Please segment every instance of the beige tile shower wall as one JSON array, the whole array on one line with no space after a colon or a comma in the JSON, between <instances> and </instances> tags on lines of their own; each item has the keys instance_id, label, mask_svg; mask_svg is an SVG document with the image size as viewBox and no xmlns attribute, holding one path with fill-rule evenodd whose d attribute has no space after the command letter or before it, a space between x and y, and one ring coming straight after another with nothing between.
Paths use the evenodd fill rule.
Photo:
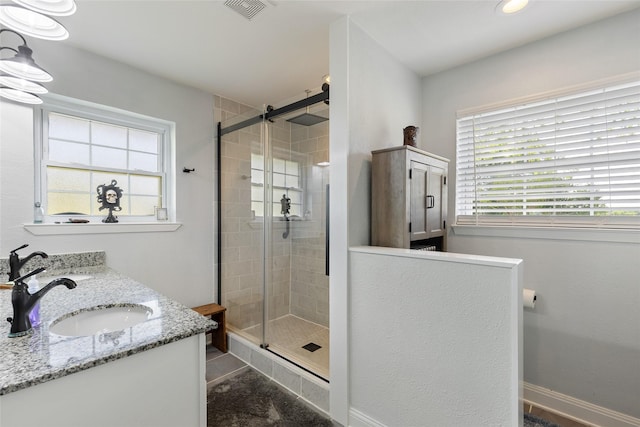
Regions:
<instances>
[{"instance_id":1,"label":"beige tile shower wall","mask_svg":"<svg viewBox=\"0 0 640 427\"><path fill-rule=\"evenodd\" d=\"M272 275L269 287L269 306L268 319L272 320L285 315L289 314L290 286L291 252L291 247L290 240L282 237L284 228L280 227L275 223L272 232Z\"/></svg>"},{"instance_id":2,"label":"beige tile shower wall","mask_svg":"<svg viewBox=\"0 0 640 427\"><path fill-rule=\"evenodd\" d=\"M292 150L307 155L309 162L305 167L306 185L305 218L309 220L294 224L291 270L291 313L304 319L329 327L329 278L325 275L326 227L326 185L330 183L328 167L318 166L317 163L329 161L329 121L309 127L294 125L292 132Z\"/></svg>"},{"instance_id":3,"label":"beige tile shower wall","mask_svg":"<svg viewBox=\"0 0 640 427\"><path fill-rule=\"evenodd\" d=\"M328 327L329 323L329 278L325 274L325 240L323 236L294 239L293 243L294 247L292 261L291 313L295 315L309 321Z\"/></svg>"}]
</instances>

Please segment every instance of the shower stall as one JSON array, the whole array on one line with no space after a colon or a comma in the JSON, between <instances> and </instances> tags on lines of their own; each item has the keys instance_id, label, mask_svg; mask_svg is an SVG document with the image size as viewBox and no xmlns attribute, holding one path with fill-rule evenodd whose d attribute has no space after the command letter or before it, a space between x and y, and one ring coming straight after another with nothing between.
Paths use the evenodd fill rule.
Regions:
<instances>
[{"instance_id":1,"label":"shower stall","mask_svg":"<svg viewBox=\"0 0 640 427\"><path fill-rule=\"evenodd\" d=\"M227 308L227 322L229 330L282 357L325 380L329 379L329 288L328 265L329 117L329 88L326 84L320 93L281 108L267 107L261 112L231 103L222 106L223 119L218 126L219 216L218 301Z\"/></svg>"}]
</instances>

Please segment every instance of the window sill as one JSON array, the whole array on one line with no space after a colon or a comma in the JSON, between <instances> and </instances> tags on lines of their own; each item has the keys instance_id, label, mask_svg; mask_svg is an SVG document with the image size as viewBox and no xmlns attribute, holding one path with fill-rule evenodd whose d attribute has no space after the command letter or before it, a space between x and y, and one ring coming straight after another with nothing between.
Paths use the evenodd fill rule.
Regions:
<instances>
[{"instance_id":1,"label":"window sill","mask_svg":"<svg viewBox=\"0 0 640 427\"><path fill-rule=\"evenodd\" d=\"M598 229L576 228L542 227L508 226L488 226L466 225L452 225L453 234L457 236L467 236L490 237L542 239L559 240L588 241L600 242L633 243L640 244L640 230L618 229Z\"/></svg>"},{"instance_id":2,"label":"window sill","mask_svg":"<svg viewBox=\"0 0 640 427\"><path fill-rule=\"evenodd\" d=\"M93 223L71 224L67 223L61 224L54 224L50 223L40 224L23 224L24 229L35 235L62 235L85 234L102 234L125 233L162 232L172 232L181 227L182 223L170 222L150 222L148 223L115 223L111 224L99 223Z\"/></svg>"}]
</instances>

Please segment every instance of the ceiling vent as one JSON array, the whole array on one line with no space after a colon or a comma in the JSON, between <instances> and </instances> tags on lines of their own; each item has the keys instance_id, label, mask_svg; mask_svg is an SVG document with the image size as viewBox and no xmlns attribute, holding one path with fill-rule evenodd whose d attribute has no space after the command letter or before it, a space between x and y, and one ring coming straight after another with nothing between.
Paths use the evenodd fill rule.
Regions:
<instances>
[{"instance_id":1,"label":"ceiling vent","mask_svg":"<svg viewBox=\"0 0 640 427\"><path fill-rule=\"evenodd\" d=\"M267 6L259 0L226 0L225 5L229 7L244 17L250 20L258 13L263 10Z\"/></svg>"}]
</instances>

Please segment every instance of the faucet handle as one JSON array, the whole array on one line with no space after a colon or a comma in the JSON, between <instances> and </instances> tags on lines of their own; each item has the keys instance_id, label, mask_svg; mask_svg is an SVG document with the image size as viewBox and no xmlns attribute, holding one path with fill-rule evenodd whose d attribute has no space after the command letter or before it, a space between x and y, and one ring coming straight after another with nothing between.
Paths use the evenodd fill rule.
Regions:
<instances>
[{"instance_id":1,"label":"faucet handle","mask_svg":"<svg viewBox=\"0 0 640 427\"><path fill-rule=\"evenodd\" d=\"M26 279L32 276L40 273L47 270L46 269L45 267L40 267L14 280L15 283L22 282L24 282L24 279Z\"/></svg>"},{"instance_id":2,"label":"faucet handle","mask_svg":"<svg viewBox=\"0 0 640 427\"><path fill-rule=\"evenodd\" d=\"M12 254L14 254L19 250L20 250L29 246L29 244L23 244L23 245L9 252Z\"/></svg>"}]
</instances>

